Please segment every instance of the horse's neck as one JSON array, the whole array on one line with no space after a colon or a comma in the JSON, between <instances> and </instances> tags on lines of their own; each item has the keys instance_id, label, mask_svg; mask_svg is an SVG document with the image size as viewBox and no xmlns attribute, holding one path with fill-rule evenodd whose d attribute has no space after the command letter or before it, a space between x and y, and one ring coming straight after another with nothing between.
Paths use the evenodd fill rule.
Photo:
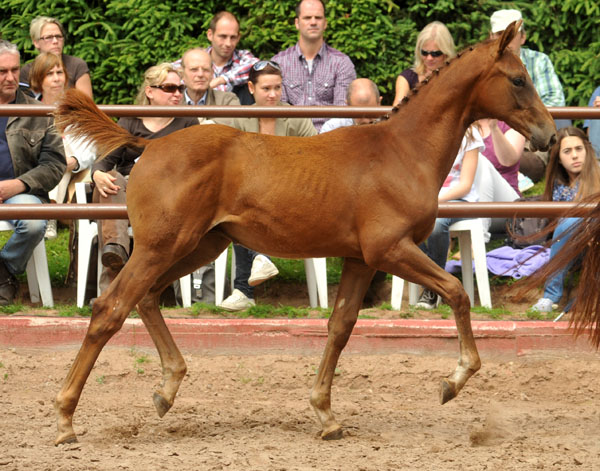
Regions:
<instances>
[{"instance_id":1,"label":"horse's neck","mask_svg":"<svg viewBox=\"0 0 600 471\"><path fill-rule=\"evenodd\" d=\"M433 172L442 180L447 176L457 154L466 131L471 122L472 111L471 96L477 81L483 70L483 64L474 57L476 51L470 51L463 57L456 59L431 77L429 82L421 86L416 93L409 96L408 102L401 104L398 110L390 119L392 126L397 126L397 136L403 141L409 140L414 146L419 148L419 159L416 159L416 164L426 166L427 170Z\"/></svg>"}]
</instances>

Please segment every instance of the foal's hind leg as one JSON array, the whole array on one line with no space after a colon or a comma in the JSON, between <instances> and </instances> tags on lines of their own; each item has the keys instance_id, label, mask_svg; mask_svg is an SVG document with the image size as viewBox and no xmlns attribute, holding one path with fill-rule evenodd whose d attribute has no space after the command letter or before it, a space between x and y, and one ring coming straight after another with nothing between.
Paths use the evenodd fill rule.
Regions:
<instances>
[{"instance_id":1,"label":"foal's hind leg","mask_svg":"<svg viewBox=\"0 0 600 471\"><path fill-rule=\"evenodd\" d=\"M439 294L450 305L453 310L457 327L460 352L458 364L454 372L442 381L440 393L440 399L443 404L456 397L468 379L480 369L481 364L472 331L470 315L470 301L463 287L458 279L439 267L417 246L412 242L399 244L397 249L391 255L397 255L395 263L384 261L377 265L379 269L424 286Z\"/></svg>"},{"instance_id":2,"label":"foal's hind leg","mask_svg":"<svg viewBox=\"0 0 600 471\"><path fill-rule=\"evenodd\" d=\"M150 334L157 349L161 360L163 380L153 395L153 401L159 417L163 417L173 405L175 397L186 372L185 362L168 329L159 308L160 295L173 281L201 266L205 265L216 258L229 245L230 241L219 233L209 232L201 240L192 253L178 262L159 278L146 295L138 304L138 312L143 322Z\"/></svg>"},{"instance_id":3,"label":"foal's hind leg","mask_svg":"<svg viewBox=\"0 0 600 471\"><path fill-rule=\"evenodd\" d=\"M135 250L131 258L103 295L98 298L93 307L92 317L85 337L79 352L55 401L58 432L55 444L77 441L72 424L72 418L84 386L96 360L105 344L121 327L128 315L135 305L145 294L148 289L164 270L161 254L145 252L141 250Z\"/></svg>"},{"instance_id":4,"label":"foal's hind leg","mask_svg":"<svg viewBox=\"0 0 600 471\"><path fill-rule=\"evenodd\" d=\"M331 387L335 370L339 357L349 338L356 322L359 310L370 282L375 272L361 261L356 259L345 259L342 274L335 305L332 315L328 323L328 339L311 394L310 401L322 425L321 438L326 439L338 439L342 437L342 428L335 419L331 410Z\"/></svg>"}]
</instances>

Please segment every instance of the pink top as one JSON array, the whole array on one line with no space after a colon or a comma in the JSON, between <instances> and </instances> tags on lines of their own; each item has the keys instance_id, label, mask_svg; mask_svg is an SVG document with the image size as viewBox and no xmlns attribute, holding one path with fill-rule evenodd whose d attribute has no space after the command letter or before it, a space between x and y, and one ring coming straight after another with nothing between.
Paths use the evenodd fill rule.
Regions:
<instances>
[{"instance_id":1,"label":"pink top","mask_svg":"<svg viewBox=\"0 0 600 471\"><path fill-rule=\"evenodd\" d=\"M518 186L518 174L520 166L520 161L513 165L508 167L503 165L498 161L493 144L491 133L486 137L484 139L485 148L482 153L493 165L502 176L515 190L520 197L521 195ZM510 128L507 124L501 121L498 121L498 126L504 135Z\"/></svg>"}]
</instances>

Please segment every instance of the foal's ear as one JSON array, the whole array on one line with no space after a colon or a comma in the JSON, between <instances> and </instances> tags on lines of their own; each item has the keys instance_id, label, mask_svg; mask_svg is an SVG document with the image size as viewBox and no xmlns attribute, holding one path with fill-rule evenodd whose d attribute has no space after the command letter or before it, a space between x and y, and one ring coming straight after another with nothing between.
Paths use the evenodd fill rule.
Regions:
<instances>
[{"instance_id":1,"label":"foal's ear","mask_svg":"<svg viewBox=\"0 0 600 471\"><path fill-rule=\"evenodd\" d=\"M509 44L514 38L518 32L522 24L522 20L519 20L508 25L508 26L504 31L499 41L498 52L497 51L498 58L501 57L504 52Z\"/></svg>"}]
</instances>

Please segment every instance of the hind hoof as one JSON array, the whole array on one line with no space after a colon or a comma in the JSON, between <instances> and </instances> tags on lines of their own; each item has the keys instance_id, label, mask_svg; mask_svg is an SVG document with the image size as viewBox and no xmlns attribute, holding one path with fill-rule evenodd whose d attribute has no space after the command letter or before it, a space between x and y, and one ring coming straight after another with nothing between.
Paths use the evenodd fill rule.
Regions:
<instances>
[{"instance_id":1,"label":"hind hoof","mask_svg":"<svg viewBox=\"0 0 600 471\"><path fill-rule=\"evenodd\" d=\"M321 433L321 438L324 440L338 440L342 438L343 438L343 430L341 426L337 425L325 430Z\"/></svg>"},{"instance_id":2,"label":"hind hoof","mask_svg":"<svg viewBox=\"0 0 600 471\"><path fill-rule=\"evenodd\" d=\"M153 401L157 412L159 417L162 418L170 409L172 405L167 402L159 393L155 392L153 395Z\"/></svg>"},{"instance_id":3,"label":"hind hoof","mask_svg":"<svg viewBox=\"0 0 600 471\"><path fill-rule=\"evenodd\" d=\"M72 433L71 433L64 435L60 435L56 438L55 442L55 446L66 444L69 444L78 442L77 436Z\"/></svg>"},{"instance_id":4,"label":"hind hoof","mask_svg":"<svg viewBox=\"0 0 600 471\"><path fill-rule=\"evenodd\" d=\"M440 394L440 400L442 405L455 398L456 394L454 388L447 379L443 379L441 383Z\"/></svg>"}]
</instances>

